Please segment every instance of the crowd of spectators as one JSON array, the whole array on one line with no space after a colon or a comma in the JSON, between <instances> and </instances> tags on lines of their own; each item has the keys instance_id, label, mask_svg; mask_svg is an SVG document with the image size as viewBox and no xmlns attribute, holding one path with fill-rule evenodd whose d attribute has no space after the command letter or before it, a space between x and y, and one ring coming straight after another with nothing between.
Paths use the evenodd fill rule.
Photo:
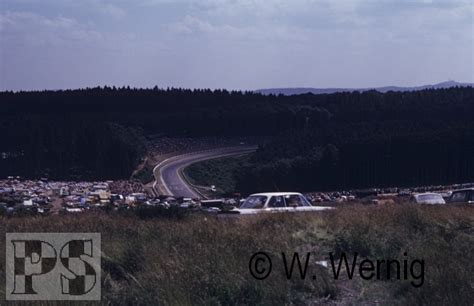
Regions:
<instances>
[{"instance_id":1,"label":"crowd of spectators","mask_svg":"<svg viewBox=\"0 0 474 306\"><path fill-rule=\"evenodd\" d=\"M144 193L145 191L143 185L143 184L138 181L132 180L118 180L116 181L111 181L109 184L110 192L114 194L129 195L135 193Z\"/></svg>"}]
</instances>

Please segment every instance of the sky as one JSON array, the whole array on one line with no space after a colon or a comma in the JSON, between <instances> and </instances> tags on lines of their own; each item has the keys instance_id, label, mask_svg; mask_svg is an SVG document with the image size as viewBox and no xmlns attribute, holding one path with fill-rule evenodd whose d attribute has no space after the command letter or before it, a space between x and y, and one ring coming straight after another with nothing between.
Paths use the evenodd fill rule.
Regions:
<instances>
[{"instance_id":1,"label":"sky","mask_svg":"<svg viewBox=\"0 0 474 306\"><path fill-rule=\"evenodd\" d=\"M405 86L432 84L448 80L474 83L474 0L234 0L0 0L0 90L33 90L77 88L103 86L214 88L245 90L280 87L335 87L358 88L392 85Z\"/></svg>"}]
</instances>

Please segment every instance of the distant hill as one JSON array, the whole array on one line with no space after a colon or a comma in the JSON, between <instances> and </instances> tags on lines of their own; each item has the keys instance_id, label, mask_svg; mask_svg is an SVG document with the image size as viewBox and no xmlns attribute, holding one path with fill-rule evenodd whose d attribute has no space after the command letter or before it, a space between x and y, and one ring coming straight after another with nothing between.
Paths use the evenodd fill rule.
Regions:
<instances>
[{"instance_id":1,"label":"distant hill","mask_svg":"<svg viewBox=\"0 0 474 306\"><path fill-rule=\"evenodd\" d=\"M366 91L371 90L375 90L384 93L390 91L413 91L433 88L434 89L456 87L456 86L465 87L474 87L474 83L462 83L451 80L431 85L427 85L412 87L387 86L383 87L371 88L281 88L259 89L254 91L266 95L272 94L276 95L280 94L287 95L295 95L308 93L317 94L329 94L339 92Z\"/></svg>"}]
</instances>

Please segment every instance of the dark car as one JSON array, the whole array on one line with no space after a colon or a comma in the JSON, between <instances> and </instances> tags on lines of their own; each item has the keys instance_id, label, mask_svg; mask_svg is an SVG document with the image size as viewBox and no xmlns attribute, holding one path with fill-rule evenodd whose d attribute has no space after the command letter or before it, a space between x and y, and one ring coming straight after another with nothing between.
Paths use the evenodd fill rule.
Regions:
<instances>
[{"instance_id":1,"label":"dark car","mask_svg":"<svg viewBox=\"0 0 474 306\"><path fill-rule=\"evenodd\" d=\"M456 190L452 192L452 193L448 201L448 203L458 204L474 204L474 188L468 188L466 189Z\"/></svg>"}]
</instances>

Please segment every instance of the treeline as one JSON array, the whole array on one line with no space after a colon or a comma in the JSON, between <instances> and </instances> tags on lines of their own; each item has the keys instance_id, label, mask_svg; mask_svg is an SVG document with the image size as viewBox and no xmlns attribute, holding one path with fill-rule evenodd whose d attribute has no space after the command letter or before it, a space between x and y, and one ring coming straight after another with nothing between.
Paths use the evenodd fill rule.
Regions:
<instances>
[{"instance_id":1,"label":"treeline","mask_svg":"<svg viewBox=\"0 0 474 306\"><path fill-rule=\"evenodd\" d=\"M345 189L375 187L403 187L468 182L474 181L474 124L438 131L429 134L407 134L390 137L359 139L333 144L307 146L312 142L310 136L305 140L309 143L298 144L291 138L285 138L286 144L277 141L261 148L248 166L237 171L237 185L239 191L246 193L268 190L282 191L287 190L300 190L304 191ZM285 145L291 148L287 152L299 152L286 155L274 155L273 147L278 144L280 148Z\"/></svg>"},{"instance_id":2,"label":"treeline","mask_svg":"<svg viewBox=\"0 0 474 306\"><path fill-rule=\"evenodd\" d=\"M288 107L280 104L275 97L266 97L252 93L230 92L221 90L149 89L138 89L105 87L73 90L17 92L0 92L0 130L3 136L0 145L0 179L10 175L37 178L45 176L56 179L103 179L128 178L145 154L146 141L144 137L149 134L162 134L168 136L183 136L270 135L277 130L284 130L292 124L287 120L281 127L275 127L272 122L278 122L277 116L285 113Z\"/></svg>"},{"instance_id":3,"label":"treeline","mask_svg":"<svg viewBox=\"0 0 474 306\"><path fill-rule=\"evenodd\" d=\"M293 116L279 120L278 115L284 114L289 110L289 106L281 103L277 97L268 97L248 92L231 92L224 90L192 90L171 88L166 90L154 89L138 89L106 87L89 89L54 91L32 92L0 92L1 107L0 114L7 115L17 114L25 112L40 115L49 115L77 117L110 122L117 122L126 126L141 126L146 133L164 133L171 136L177 135L190 136L223 135L251 135L258 134L263 135L272 134L277 130L284 130L290 127Z\"/></svg>"},{"instance_id":4,"label":"treeline","mask_svg":"<svg viewBox=\"0 0 474 306\"><path fill-rule=\"evenodd\" d=\"M409 186L470 182L474 181L474 97L472 88L432 90L409 93L394 93L380 94L375 92L327 95L318 98L326 101L326 106L331 114L329 121L318 126L319 122L309 117L307 127L302 129L293 129L280 135L273 141L260 148L247 167L240 169L237 174L238 189L245 193L266 190L329 190L372 187Z\"/></svg>"},{"instance_id":5,"label":"treeline","mask_svg":"<svg viewBox=\"0 0 474 306\"><path fill-rule=\"evenodd\" d=\"M138 129L124 126L117 124L70 117L51 116L46 114L41 116L25 116L2 118L0 125L2 133L2 142L0 148L0 177L15 176L34 178L48 177L52 179L71 180L95 180L128 178L146 152L142 131Z\"/></svg>"},{"instance_id":6,"label":"treeline","mask_svg":"<svg viewBox=\"0 0 474 306\"><path fill-rule=\"evenodd\" d=\"M240 191L299 189L310 190L378 186L460 182L474 179L473 152L474 88L431 89L414 92L389 92L384 94L374 91L316 95L278 96L221 90L151 89L138 89L105 87L77 90L30 92L0 92L0 126L3 134L0 149L0 176L10 175L37 176L46 172L55 177L100 178L127 178L145 152L145 135L159 133L169 136L202 136L265 135L272 136L274 140L261 146L249 166L238 172Z\"/></svg>"}]
</instances>

